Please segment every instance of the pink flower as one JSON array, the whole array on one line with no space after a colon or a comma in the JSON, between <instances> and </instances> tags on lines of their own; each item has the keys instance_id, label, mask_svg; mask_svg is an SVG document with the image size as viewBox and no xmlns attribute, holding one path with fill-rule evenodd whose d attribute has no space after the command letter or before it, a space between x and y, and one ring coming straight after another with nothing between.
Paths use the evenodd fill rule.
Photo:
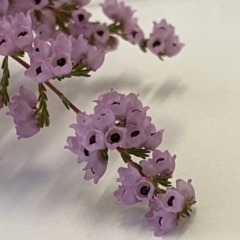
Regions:
<instances>
[{"instance_id":1,"label":"pink flower","mask_svg":"<svg viewBox=\"0 0 240 240\"><path fill-rule=\"evenodd\" d=\"M118 170L119 175L119 179L118 177L117 182L120 182L125 186L129 187L134 185L141 180L142 177L141 176L139 172L129 164L127 164L127 168L120 167Z\"/></svg>"},{"instance_id":2,"label":"pink flower","mask_svg":"<svg viewBox=\"0 0 240 240\"><path fill-rule=\"evenodd\" d=\"M134 191L131 187L123 186L118 186L118 190L116 190L113 194L116 199L117 197L117 204L122 205L132 205L138 202L139 202Z\"/></svg>"},{"instance_id":3,"label":"pink flower","mask_svg":"<svg viewBox=\"0 0 240 240\"><path fill-rule=\"evenodd\" d=\"M186 183L184 180L180 179L179 178L176 182L176 187L178 192L179 192L184 196L185 200L185 201L190 202L194 202L195 200L195 191L191 183L193 181L189 179Z\"/></svg>"},{"instance_id":4,"label":"pink flower","mask_svg":"<svg viewBox=\"0 0 240 240\"><path fill-rule=\"evenodd\" d=\"M32 45L33 39L34 38L32 30L32 22L29 11L26 15L23 13L16 14L15 17L10 16L12 29L13 29L13 39L17 47L23 50Z\"/></svg>"},{"instance_id":5,"label":"pink flower","mask_svg":"<svg viewBox=\"0 0 240 240\"><path fill-rule=\"evenodd\" d=\"M126 5L122 2L119 3L115 0L104 0L106 1L102 4L100 4L102 7L104 13L111 19L115 21L122 22L126 22L130 20L128 19L131 19L133 15L133 12L129 6L124 6Z\"/></svg>"},{"instance_id":6,"label":"pink flower","mask_svg":"<svg viewBox=\"0 0 240 240\"><path fill-rule=\"evenodd\" d=\"M163 210L168 211L166 212L171 212L176 213L181 212L183 209L184 204L185 200L184 196L178 191L173 188L167 188L167 190L165 194L159 194L157 197L157 198L162 206Z\"/></svg>"},{"instance_id":7,"label":"pink flower","mask_svg":"<svg viewBox=\"0 0 240 240\"><path fill-rule=\"evenodd\" d=\"M107 166L107 162L102 159L99 156L99 158L93 161L88 162L86 166L83 170L87 171L86 172L84 176L84 179L87 180L94 179L94 183L97 184L99 180L104 174L106 170Z\"/></svg>"},{"instance_id":8,"label":"pink flower","mask_svg":"<svg viewBox=\"0 0 240 240\"><path fill-rule=\"evenodd\" d=\"M160 145L162 141L162 137L164 130L160 130L156 132L156 129L154 125L152 124L150 124L145 130L147 136L146 143L145 141L144 146L145 148L153 151L154 150Z\"/></svg>"},{"instance_id":9,"label":"pink flower","mask_svg":"<svg viewBox=\"0 0 240 240\"><path fill-rule=\"evenodd\" d=\"M162 152L158 150L154 150L152 154L152 158L148 160L149 162L157 172L159 174L165 175L171 177L174 171L175 167L175 163L176 155L172 156L170 154L167 150L163 152Z\"/></svg>"},{"instance_id":10,"label":"pink flower","mask_svg":"<svg viewBox=\"0 0 240 240\"><path fill-rule=\"evenodd\" d=\"M83 60L83 64L87 66L87 67L93 71L95 71L102 66L103 63L105 58L105 54L106 54L104 50L98 49L94 46L90 46L87 51L87 54L86 59Z\"/></svg>"},{"instance_id":11,"label":"pink flower","mask_svg":"<svg viewBox=\"0 0 240 240\"><path fill-rule=\"evenodd\" d=\"M157 236L161 236L173 230L177 225L177 216L176 214L171 212L167 212L163 210L158 210L160 211L153 211L152 216L150 217L147 216L146 219L149 225L153 227L154 229L154 235Z\"/></svg>"},{"instance_id":12,"label":"pink flower","mask_svg":"<svg viewBox=\"0 0 240 240\"><path fill-rule=\"evenodd\" d=\"M9 21L4 17L0 21L0 55L5 56L7 56L12 55L17 48L17 46L16 46L13 38L13 34L12 27Z\"/></svg>"},{"instance_id":13,"label":"pink flower","mask_svg":"<svg viewBox=\"0 0 240 240\"><path fill-rule=\"evenodd\" d=\"M36 110L37 99L34 93L30 90L22 86L19 89L19 95L12 97L12 101L8 104L9 112L7 112L7 115L11 115L14 119L14 123L16 124L16 128L18 137L18 139L23 138L27 138L32 136L36 134L40 129L37 124L37 120L34 115L34 113Z\"/></svg>"}]
</instances>

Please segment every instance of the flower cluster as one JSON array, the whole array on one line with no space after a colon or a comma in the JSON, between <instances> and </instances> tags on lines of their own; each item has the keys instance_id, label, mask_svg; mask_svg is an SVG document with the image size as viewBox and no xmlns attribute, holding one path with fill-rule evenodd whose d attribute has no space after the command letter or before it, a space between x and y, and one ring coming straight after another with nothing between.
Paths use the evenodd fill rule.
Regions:
<instances>
[{"instance_id":1,"label":"flower cluster","mask_svg":"<svg viewBox=\"0 0 240 240\"><path fill-rule=\"evenodd\" d=\"M165 193L158 195L149 202L150 211L144 215L148 223L154 228L154 232L155 236L160 236L169 232L173 230L177 225L180 217L190 216L190 212L192 212L191 206L196 203L195 198L195 192L190 179L186 182L179 178L176 182L176 188L170 187L172 188L167 188Z\"/></svg>"},{"instance_id":2,"label":"flower cluster","mask_svg":"<svg viewBox=\"0 0 240 240\"><path fill-rule=\"evenodd\" d=\"M151 33L148 41L147 42L147 47L152 53L157 55L161 57L162 56L166 56L170 57L174 56L179 53L184 44L180 43L179 40L178 36L175 35L173 26L167 23L165 19L163 19L158 23L154 22L154 25L152 33Z\"/></svg>"},{"instance_id":3,"label":"flower cluster","mask_svg":"<svg viewBox=\"0 0 240 240\"><path fill-rule=\"evenodd\" d=\"M144 34L137 22L137 18L132 17L134 12L129 6L125 6L123 2L119 3L115 0L106 0L104 4L102 4L103 11L110 19L114 21L114 24L112 24L110 29L112 33L117 33L132 43L140 46L145 52L147 47L152 53L160 57L166 56L170 57L174 56L179 53L184 44L180 43L178 36L175 35L173 26L167 23L165 19L162 20L158 23L154 22L153 30L148 39L144 39Z\"/></svg>"},{"instance_id":4,"label":"flower cluster","mask_svg":"<svg viewBox=\"0 0 240 240\"><path fill-rule=\"evenodd\" d=\"M139 148L154 149L161 143L163 130L158 131L156 132L155 126L151 122L151 118L146 115L147 107L143 107L143 106L137 95L133 94L126 95L120 94L115 91L114 91L101 95L96 102L97 104L94 109L94 114L88 115L85 113L81 113L77 115L77 123L70 126L75 130L76 136L68 138L69 149L78 154L78 162L87 161L92 158L92 155L96 156L100 156L99 151L106 151L106 149L113 150L119 148ZM99 179L99 175L96 170L96 178ZM100 175L102 176L102 171Z\"/></svg>"},{"instance_id":5,"label":"flower cluster","mask_svg":"<svg viewBox=\"0 0 240 240\"><path fill-rule=\"evenodd\" d=\"M49 43L35 38L34 47L28 51L30 58L31 67L26 70L25 75L30 78L37 82L45 82L52 78L57 77L61 77L69 74L74 70L78 69L82 70L87 67L87 72L91 70L95 71L101 66L104 61L105 53L103 50L100 50L95 47L90 45L80 36L76 39L72 37L69 37L62 33L59 33L55 39L49 39Z\"/></svg>"},{"instance_id":6,"label":"flower cluster","mask_svg":"<svg viewBox=\"0 0 240 240\"><path fill-rule=\"evenodd\" d=\"M180 43L173 26L164 19L159 22L153 22L153 30L146 39L132 8L116 0L106 0L101 5L104 14L113 22L109 24L91 20L91 13L83 9L91 0L13 0L0 0L0 54L3 58L2 67L2 77L0 83L0 109L6 106L10 109L6 114L13 117L16 128L18 139L31 137L37 133L41 127L49 126L50 120L47 104L48 99L46 86L57 94L67 109L71 109L77 114L75 123L69 126L75 130L75 136L68 137L66 148L76 154L78 163L84 163L84 180L92 180L96 185L106 171L109 159L108 150L116 150L127 165L118 169L118 189L113 193L119 205L130 205L144 201L149 203L149 212L145 214L146 221L153 227L154 233L157 236L170 232L178 223L181 217L190 216L191 208L196 202L194 189L190 179L186 182L179 178L176 183L176 187L172 186L171 181L175 168L175 155L171 155L167 150L163 152L157 149L161 143L164 130L157 130L151 119L147 114L149 107L143 105L136 94L132 93L125 95L112 90L98 97L92 114L83 113L67 99L55 86L50 83L50 79L61 81L62 79L81 76L88 77L90 72L98 70L104 62L106 53L117 48L119 37L139 47L145 52L148 50L160 58L176 56L185 44ZM11 97L8 93L10 75L9 62L10 57L26 68L25 76L31 79L38 84L38 97L30 90L21 86L18 95ZM25 53L29 55L29 64L22 59ZM134 161L133 157L140 158L139 162Z\"/></svg>"},{"instance_id":7,"label":"flower cluster","mask_svg":"<svg viewBox=\"0 0 240 240\"><path fill-rule=\"evenodd\" d=\"M37 124L37 119L35 115L33 114L36 112L37 108L36 109L37 100L36 96L33 91L30 90L22 86L19 89L19 95L12 97L11 102L8 104L9 112L7 112L7 115L11 115L14 119L14 123L16 124L16 129L19 140L21 138L28 138L36 134L40 129L38 125Z\"/></svg>"},{"instance_id":8,"label":"flower cluster","mask_svg":"<svg viewBox=\"0 0 240 240\"><path fill-rule=\"evenodd\" d=\"M156 149L160 144L162 139L163 130L156 131L155 126L151 123L151 119L146 113L149 107L144 107L136 94L131 93L127 95L121 94L112 90L108 93L100 95L96 102L93 114L79 113L77 116L77 123L69 126L75 130L75 136L67 138L68 146L64 147L78 155L78 163L86 162L85 173L84 180L94 179L96 184L106 171L108 159L108 150L116 150L120 153L122 158L127 164L127 168L120 167L118 171L119 177L116 181L122 183L114 193L118 204L123 205L131 205L143 201L149 201L150 211L146 214L146 218L149 224L154 227L154 232L156 236L161 235L170 231L176 226L180 217L188 215L192 205L195 204L195 194L190 180L186 183L182 180L177 180L177 188L172 188L169 179L172 178L175 167L175 155L171 156L167 150L163 152ZM132 161L131 154L142 159L139 163ZM152 152L152 157L145 160L151 150ZM156 223L158 217L158 226Z\"/></svg>"}]
</instances>

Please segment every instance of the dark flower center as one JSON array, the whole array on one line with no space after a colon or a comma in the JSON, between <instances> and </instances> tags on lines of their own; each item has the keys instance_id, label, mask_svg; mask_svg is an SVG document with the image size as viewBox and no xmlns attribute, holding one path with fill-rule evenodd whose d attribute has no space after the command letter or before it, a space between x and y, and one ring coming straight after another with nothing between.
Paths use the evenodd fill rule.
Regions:
<instances>
[{"instance_id":1,"label":"dark flower center","mask_svg":"<svg viewBox=\"0 0 240 240\"><path fill-rule=\"evenodd\" d=\"M37 69L36 67L36 74L39 75L42 71L41 67L40 65Z\"/></svg>"},{"instance_id":2,"label":"dark flower center","mask_svg":"<svg viewBox=\"0 0 240 240\"><path fill-rule=\"evenodd\" d=\"M84 20L84 15L83 14L79 14L78 17L78 19L80 22Z\"/></svg>"},{"instance_id":3,"label":"dark flower center","mask_svg":"<svg viewBox=\"0 0 240 240\"><path fill-rule=\"evenodd\" d=\"M37 5L41 3L41 0L35 0L35 2Z\"/></svg>"},{"instance_id":4,"label":"dark flower center","mask_svg":"<svg viewBox=\"0 0 240 240\"><path fill-rule=\"evenodd\" d=\"M112 105L117 105L115 104L120 105L120 103L118 102L113 102Z\"/></svg>"},{"instance_id":5,"label":"dark flower center","mask_svg":"<svg viewBox=\"0 0 240 240\"><path fill-rule=\"evenodd\" d=\"M111 143L115 143L119 142L120 138L120 135L117 133L115 133L110 136Z\"/></svg>"},{"instance_id":6,"label":"dark flower center","mask_svg":"<svg viewBox=\"0 0 240 240\"><path fill-rule=\"evenodd\" d=\"M89 156L89 151L88 150L84 148L84 154L85 156Z\"/></svg>"},{"instance_id":7,"label":"dark flower center","mask_svg":"<svg viewBox=\"0 0 240 240\"><path fill-rule=\"evenodd\" d=\"M99 121L101 117L101 116L105 116L107 114L101 114L98 118Z\"/></svg>"},{"instance_id":8,"label":"dark flower center","mask_svg":"<svg viewBox=\"0 0 240 240\"><path fill-rule=\"evenodd\" d=\"M158 163L160 161L164 161L164 158L160 158L158 159L157 159L156 163Z\"/></svg>"},{"instance_id":9,"label":"dark flower center","mask_svg":"<svg viewBox=\"0 0 240 240\"><path fill-rule=\"evenodd\" d=\"M0 46L5 42L7 41L4 39L3 38L0 42Z\"/></svg>"},{"instance_id":10,"label":"dark flower center","mask_svg":"<svg viewBox=\"0 0 240 240\"><path fill-rule=\"evenodd\" d=\"M173 200L176 198L173 196L172 196L168 199L167 203L169 207L170 205L172 208L173 204Z\"/></svg>"},{"instance_id":11,"label":"dark flower center","mask_svg":"<svg viewBox=\"0 0 240 240\"><path fill-rule=\"evenodd\" d=\"M91 145L95 143L96 143L96 135L92 135L89 140L89 144Z\"/></svg>"},{"instance_id":12,"label":"dark flower center","mask_svg":"<svg viewBox=\"0 0 240 240\"><path fill-rule=\"evenodd\" d=\"M132 111L132 113L135 112L142 112L138 109L136 109Z\"/></svg>"},{"instance_id":13,"label":"dark flower center","mask_svg":"<svg viewBox=\"0 0 240 240\"><path fill-rule=\"evenodd\" d=\"M167 30L163 27L160 27L161 30Z\"/></svg>"},{"instance_id":14,"label":"dark flower center","mask_svg":"<svg viewBox=\"0 0 240 240\"><path fill-rule=\"evenodd\" d=\"M28 34L25 30L24 32L19 33L18 36L19 37L20 36L24 36Z\"/></svg>"},{"instance_id":15,"label":"dark flower center","mask_svg":"<svg viewBox=\"0 0 240 240\"><path fill-rule=\"evenodd\" d=\"M36 48L35 51L38 52L39 52L39 48Z\"/></svg>"},{"instance_id":16,"label":"dark flower center","mask_svg":"<svg viewBox=\"0 0 240 240\"><path fill-rule=\"evenodd\" d=\"M155 47L157 47L161 45L161 42L157 40L157 41L154 42L152 46Z\"/></svg>"},{"instance_id":17,"label":"dark flower center","mask_svg":"<svg viewBox=\"0 0 240 240\"><path fill-rule=\"evenodd\" d=\"M132 37L135 38L138 32L134 31L132 33Z\"/></svg>"},{"instance_id":18,"label":"dark flower center","mask_svg":"<svg viewBox=\"0 0 240 240\"><path fill-rule=\"evenodd\" d=\"M151 187L146 186L142 186L144 187L141 187L140 192L142 195L147 196L149 192L150 188Z\"/></svg>"},{"instance_id":19,"label":"dark flower center","mask_svg":"<svg viewBox=\"0 0 240 240\"><path fill-rule=\"evenodd\" d=\"M131 137L135 137L139 135L140 133L140 131L136 130L137 131L134 131L131 133Z\"/></svg>"},{"instance_id":20,"label":"dark flower center","mask_svg":"<svg viewBox=\"0 0 240 240\"><path fill-rule=\"evenodd\" d=\"M65 58L61 58L57 60L57 65L61 67L65 65L66 61Z\"/></svg>"},{"instance_id":21,"label":"dark flower center","mask_svg":"<svg viewBox=\"0 0 240 240\"><path fill-rule=\"evenodd\" d=\"M159 220L159 225L162 226L162 222L161 222L163 218L164 217L160 217Z\"/></svg>"},{"instance_id":22,"label":"dark flower center","mask_svg":"<svg viewBox=\"0 0 240 240\"><path fill-rule=\"evenodd\" d=\"M100 30L101 31L97 31L97 33L99 36L103 36L104 32Z\"/></svg>"}]
</instances>

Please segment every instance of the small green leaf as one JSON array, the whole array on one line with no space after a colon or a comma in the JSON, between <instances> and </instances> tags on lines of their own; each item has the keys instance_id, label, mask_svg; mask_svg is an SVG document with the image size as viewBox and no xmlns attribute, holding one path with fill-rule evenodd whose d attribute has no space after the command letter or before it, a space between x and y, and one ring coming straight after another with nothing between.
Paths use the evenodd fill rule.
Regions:
<instances>
[{"instance_id":1,"label":"small green leaf","mask_svg":"<svg viewBox=\"0 0 240 240\"><path fill-rule=\"evenodd\" d=\"M38 10L34 10L34 15L38 22L40 22L42 14L41 11Z\"/></svg>"},{"instance_id":2,"label":"small green leaf","mask_svg":"<svg viewBox=\"0 0 240 240\"><path fill-rule=\"evenodd\" d=\"M149 157L150 150L145 149L131 148L127 148L129 149L125 149L127 153L131 154L129 155L135 155L133 156L139 157L145 159L148 157Z\"/></svg>"},{"instance_id":3,"label":"small green leaf","mask_svg":"<svg viewBox=\"0 0 240 240\"><path fill-rule=\"evenodd\" d=\"M73 11L78 9L76 5L73 3L66 3L62 4L59 8L61 10L66 11L70 12L68 11Z\"/></svg>"},{"instance_id":4,"label":"small green leaf","mask_svg":"<svg viewBox=\"0 0 240 240\"><path fill-rule=\"evenodd\" d=\"M103 149L99 150L101 158L107 162L108 160L108 149Z\"/></svg>"},{"instance_id":5,"label":"small green leaf","mask_svg":"<svg viewBox=\"0 0 240 240\"><path fill-rule=\"evenodd\" d=\"M70 104L69 100L65 97L62 97L62 101L65 106L69 111L70 109L69 104Z\"/></svg>"}]
</instances>

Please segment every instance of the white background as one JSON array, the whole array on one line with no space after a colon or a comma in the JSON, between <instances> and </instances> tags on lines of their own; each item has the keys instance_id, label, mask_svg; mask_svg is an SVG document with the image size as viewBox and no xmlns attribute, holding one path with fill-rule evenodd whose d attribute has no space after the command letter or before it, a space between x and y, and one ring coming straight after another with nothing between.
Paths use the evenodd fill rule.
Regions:
<instances>
[{"instance_id":1,"label":"white background","mask_svg":"<svg viewBox=\"0 0 240 240\"><path fill-rule=\"evenodd\" d=\"M158 129L165 129L164 137L160 149L169 151L177 156L177 165L174 178L193 179L198 202L194 208L193 216L178 227L170 234L161 239L178 239L191 240L200 239L240 239L239 225L240 221L239 199L240 163L240 73L240 2L235 0L152 0L138 1L127 1L137 11L135 16L139 17L139 22L146 34L150 33L153 20L158 21L164 17L176 27L176 32L186 46L178 56L161 62L150 53L144 54L137 47L121 41L119 50L108 54L104 66L90 78L68 79L55 84L69 99L81 109L92 113L93 101L100 94L113 88L123 93L140 93L140 97L144 104L150 106L149 114ZM17 140L12 118L5 115L7 108L0 110L0 240L88 240L156 239L143 218L148 206L145 202L131 207L117 206L112 195L116 188L117 167L125 165L116 153L111 153L108 170L97 186L83 179L83 166L77 164L75 155L63 148L69 135L73 135L73 130L67 127L75 121L75 113L66 110L57 97L49 90L49 109L51 116L51 127L46 128L30 139ZM37 85L23 76L23 68L11 60L11 77L9 91L11 96L17 93L19 86L23 84L37 92ZM106 20L97 4L91 4L88 9L95 14L94 19Z\"/></svg>"}]
</instances>

